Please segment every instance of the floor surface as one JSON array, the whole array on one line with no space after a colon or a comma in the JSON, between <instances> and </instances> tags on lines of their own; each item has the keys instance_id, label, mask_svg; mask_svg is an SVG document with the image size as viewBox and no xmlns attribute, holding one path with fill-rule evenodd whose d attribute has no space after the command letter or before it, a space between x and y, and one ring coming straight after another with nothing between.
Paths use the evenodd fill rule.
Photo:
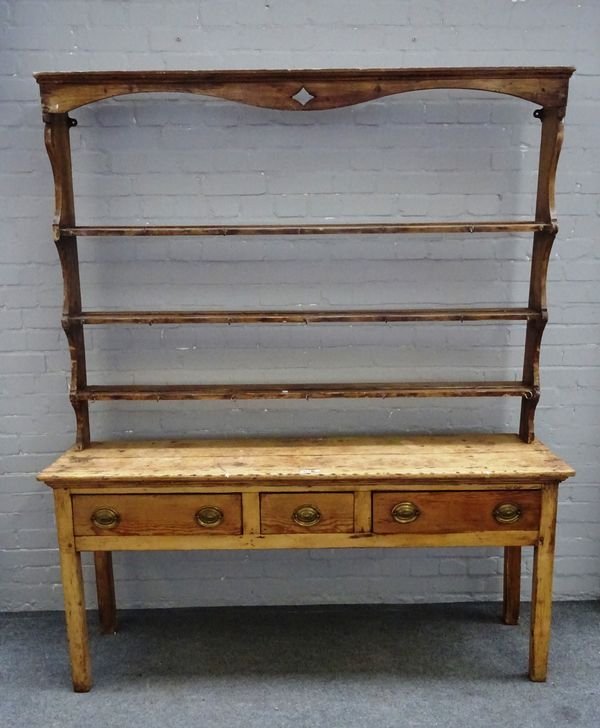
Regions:
<instances>
[{"instance_id":1,"label":"floor surface","mask_svg":"<svg viewBox=\"0 0 600 728\"><path fill-rule=\"evenodd\" d=\"M4 728L167 728L201 726L205 728L321 728L371 728L422 727L467 728L600 727L600 602L573 602L555 604L549 680L544 684L533 684L526 679L529 609L524 604L521 625L511 628L499 623L500 604L192 609L120 612L120 633L109 636L98 636L93 612L89 614L95 686L89 694L71 693L62 612L0 614L0 725Z\"/></svg>"}]
</instances>

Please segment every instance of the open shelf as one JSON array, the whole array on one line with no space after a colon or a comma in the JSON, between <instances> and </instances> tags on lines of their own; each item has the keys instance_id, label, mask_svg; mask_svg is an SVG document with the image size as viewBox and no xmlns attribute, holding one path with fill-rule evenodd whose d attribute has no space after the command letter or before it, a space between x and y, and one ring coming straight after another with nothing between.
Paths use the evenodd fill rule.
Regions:
<instances>
[{"instance_id":1,"label":"open shelf","mask_svg":"<svg viewBox=\"0 0 600 728\"><path fill-rule=\"evenodd\" d=\"M539 320L542 315L539 311L528 308L426 308L386 310L376 309L318 310L224 311L220 310L194 311L84 311L80 314L64 317L65 324L76 323L92 325L123 324L127 325L138 324L295 324L322 323L383 323L406 322L452 322L501 321L522 321Z\"/></svg>"},{"instance_id":2,"label":"open shelf","mask_svg":"<svg viewBox=\"0 0 600 728\"><path fill-rule=\"evenodd\" d=\"M492 381L488 382L448 382L348 383L238 384L197 384L175 385L148 384L132 385L88 385L77 392L73 397L79 401L124 400L215 400L248 399L369 398L424 397L493 397L514 396L529 399L535 396L535 388L517 381Z\"/></svg>"},{"instance_id":3,"label":"open shelf","mask_svg":"<svg viewBox=\"0 0 600 728\"><path fill-rule=\"evenodd\" d=\"M96 237L105 236L243 236L266 235L329 235L352 234L429 234L452 233L524 233L540 231L555 231L556 224L536 221L460 221L456 222L389 223L280 225L197 225L193 226L177 225L107 226L68 226L55 228L55 235L58 239L61 235L70 236Z\"/></svg>"}]
</instances>

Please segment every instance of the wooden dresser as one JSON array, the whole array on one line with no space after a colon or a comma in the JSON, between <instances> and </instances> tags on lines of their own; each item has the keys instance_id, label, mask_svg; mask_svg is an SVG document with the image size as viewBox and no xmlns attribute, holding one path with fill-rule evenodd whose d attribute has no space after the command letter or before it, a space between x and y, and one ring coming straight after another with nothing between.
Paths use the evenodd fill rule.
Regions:
<instances>
[{"instance_id":1,"label":"wooden dresser","mask_svg":"<svg viewBox=\"0 0 600 728\"><path fill-rule=\"evenodd\" d=\"M558 484L575 472L534 437L534 414L540 395L539 361L541 340L546 321L546 272L557 227L553 191L572 67L520 68L104 72L38 73L47 148L54 176L56 203L53 231L65 279L63 321L71 357L70 397L76 416L76 444L37 477L53 487L74 690L87 691L92 685L80 552L94 552L101 631L114 632L117 625L111 552L119 550L161 550L479 546L504 547L504 622L515 625L519 617L521 546L534 547L534 561L529 677L536 682L546 679L551 615L553 562ZM541 106L533 114L542 122L536 210L533 220L287 225L176 225L86 226L76 224L69 133L75 122L68 113L83 105L124 94L163 91L209 95L266 108L306 112L344 107L389 95L424 89L474 89L512 95ZM77 247L78 236L164 236L332 234L508 234L525 232L533 234L530 292L527 306L494 308L193 311L88 311L82 310ZM439 322L449 321L523 321L526 327L523 373L520 381L288 383L284 384L88 385L86 373L84 328L89 325L306 323ZM93 442L90 437L89 403L98 400L153 400L370 397L520 397L522 405L519 434L255 439L226 439Z\"/></svg>"}]
</instances>

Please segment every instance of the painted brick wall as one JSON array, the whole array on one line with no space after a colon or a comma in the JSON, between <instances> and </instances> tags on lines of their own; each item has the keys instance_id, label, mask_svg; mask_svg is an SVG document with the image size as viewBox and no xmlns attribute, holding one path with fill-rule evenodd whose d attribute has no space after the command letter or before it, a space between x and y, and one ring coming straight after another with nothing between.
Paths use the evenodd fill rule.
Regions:
<instances>
[{"instance_id":1,"label":"painted brick wall","mask_svg":"<svg viewBox=\"0 0 600 728\"><path fill-rule=\"evenodd\" d=\"M600 104L600 9L594 0L373 0L367 3L352 0L86 1L0 1L0 202L2 261L0 272L1 379L0 608L10 610L62 608L51 493L33 476L72 442L74 418L67 398L68 355L60 326L61 276L49 230L53 204L52 179L43 144L37 87L30 74L36 70L575 64L556 200L562 225L549 271L550 317L543 354L543 399L538 411L538 435L578 469L577 477L562 487L555 587L557 599L586 598L600 593L598 464L600 411L599 326ZM429 92L402 96L348 109L310 114L279 113L192 97L126 98L78 110L72 137L79 222L285 221L495 218L532 212L539 131L532 104L475 92ZM121 307L478 304L525 303L530 247L529 237L390 237L365 238L88 240L80 242L84 305ZM206 327L96 328L86 337L92 382L205 381L518 377L524 325L490 326L449 324L420 326ZM120 605L131 606L473 600L500 598L500 550L333 551L115 555ZM517 401L342 401L93 405L93 437L307 434L468 430L515 431L518 413Z\"/></svg>"}]
</instances>

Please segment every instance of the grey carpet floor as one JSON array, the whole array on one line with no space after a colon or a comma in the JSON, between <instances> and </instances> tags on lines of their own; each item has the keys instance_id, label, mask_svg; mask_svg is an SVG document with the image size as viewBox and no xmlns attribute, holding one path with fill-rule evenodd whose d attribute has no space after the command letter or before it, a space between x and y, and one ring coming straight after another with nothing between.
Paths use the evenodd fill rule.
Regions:
<instances>
[{"instance_id":1,"label":"grey carpet floor","mask_svg":"<svg viewBox=\"0 0 600 728\"><path fill-rule=\"evenodd\" d=\"M549 681L536 685L526 679L529 609L524 605L520 626L510 628L499 623L499 604L189 609L120 612L120 633L102 637L96 633L94 612L89 615L95 686L89 694L71 693L63 615L59 612L0 614L0 727L5 728L172 728L198 726L205 728L304 728L405 727L484 728L491 727L598 728L600 724L600 602L575 602L555 604Z\"/></svg>"}]
</instances>

